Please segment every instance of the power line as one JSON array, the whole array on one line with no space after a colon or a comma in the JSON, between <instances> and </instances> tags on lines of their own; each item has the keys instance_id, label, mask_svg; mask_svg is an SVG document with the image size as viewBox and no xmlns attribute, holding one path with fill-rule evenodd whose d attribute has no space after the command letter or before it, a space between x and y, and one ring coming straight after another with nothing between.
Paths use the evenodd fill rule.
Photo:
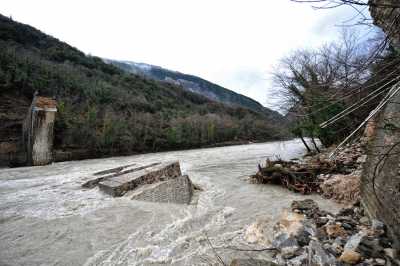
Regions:
<instances>
[{"instance_id":1,"label":"power line","mask_svg":"<svg viewBox=\"0 0 400 266\"><path fill-rule=\"evenodd\" d=\"M325 110L338 103L352 96L359 94L363 92L362 89L364 90L368 88L373 87L379 84L389 78L393 74L395 74L399 69L400 71L400 66L395 69L395 70L388 74L382 79L367 86L363 86L361 85L351 89L351 91L343 96L337 99L331 103L310 113L301 115L297 115L300 117L307 117L315 114ZM380 69L381 70L377 72L369 79L371 79L379 74L378 73L383 71L383 69ZM392 64L388 65L386 65L384 69L385 69L392 65ZM385 86L389 84L387 83L386 82ZM396 60L400 62L400 59ZM389 83L393 81L392 79ZM394 63L396 62L392 62L390 63Z\"/></svg>"},{"instance_id":2,"label":"power line","mask_svg":"<svg viewBox=\"0 0 400 266\"><path fill-rule=\"evenodd\" d=\"M397 81L400 77L400 76L398 76L380 87L361 99L361 100L353 104L338 114L332 117L326 121L320 124L320 128L324 128L340 119L341 118L349 114L363 106L380 95L388 89L389 88L385 87L394 81Z\"/></svg>"},{"instance_id":3,"label":"power line","mask_svg":"<svg viewBox=\"0 0 400 266\"><path fill-rule=\"evenodd\" d=\"M381 102L369 115L351 134L342 141L330 155L331 156L328 157L333 158L337 151L353 136L373 117L385 106L387 102L397 94L400 90L400 82L399 82L394 85L386 96ZM395 90L392 92L393 88Z\"/></svg>"}]
</instances>

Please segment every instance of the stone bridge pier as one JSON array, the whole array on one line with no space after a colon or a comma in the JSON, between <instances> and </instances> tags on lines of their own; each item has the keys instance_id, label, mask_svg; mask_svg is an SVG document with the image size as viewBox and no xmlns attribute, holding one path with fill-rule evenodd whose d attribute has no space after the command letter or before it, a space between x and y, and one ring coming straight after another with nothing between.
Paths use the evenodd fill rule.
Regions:
<instances>
[{"instance_id":1,"label":"stone bridge pier","mask_svg":"<svg viewBox=\"0 0 400 266\"><path fill-rule=\"evenodd\" d=\"M54 123L57 110L57 106L56 101L50 98L35 96L30 107L26 118L23 125L23 142L26 153L26 157L27 165L36 166L50 164L53 160L53 135Z\"/></svg>"}]
</instances>

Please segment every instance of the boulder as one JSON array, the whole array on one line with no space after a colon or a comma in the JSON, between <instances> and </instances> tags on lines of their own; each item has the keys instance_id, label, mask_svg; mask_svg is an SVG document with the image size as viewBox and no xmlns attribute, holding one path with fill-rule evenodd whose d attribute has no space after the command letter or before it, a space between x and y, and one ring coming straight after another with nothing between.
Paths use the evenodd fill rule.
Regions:
<instances>
[{"instance_id":1,"label":"boulder","mask_svg":"<svg viewBox=\"0 0 400 266\"><path fill-rule=\"evenodd\" d=\"M323 266L327 266L336 265L337 262L334 256L326 252L323 248L320 242L315 240L311 240L309 245L308 248L310 264L306 264L308 265Z\"/></svg>"},{"instance_id":2,"label":"boulder","mask_svg":"<svg viewBox=\"0 0 400 266\"><path fill-rule=\"evenodd\" d=\"M257 244L266 246L270 245L270 240L268 236L268 233L270 233L268 229L270 227L270 223L268 219L259 219L254 223L248 226L245 231L244 238L248 243L253 244Z\"/></svg>"},{"instance_id":3,"label":"boulder","mask_svg":"<svg viewBox=\"0 0 400 266\"><path fill-rule=\"evenodd\" d=\"M385 230L385 224L382 222L376 219L372 219L372 223L371 228L375 230Z\"/></svg>"},{"instance_id":4,"label":"boulder","mask_svg":"<svg viewBox=\"0 0 400 266\"><path fill-rule=\"evenodd\" d=\"M378 258L376 259L375 260L376 264L379 265L386 265L386 261L387 260Z\"/></svg>"},{"instance_id":5,"label":"boulder","mask_svg":"<svg viewBox=\"0 0 400 266\"><path fill-rule=\"evenodd\" d=\"M367 155L363 154L365 155L362 155L358 158L356 162L360 164L361 164L365 163L367 159Z\"/></svg>"},{"instance_id":6,"label":"boulder","mask_svg":"<svg viewBox=\"0 0 400 266\"><path fill-rule=\"evenodd\" d=\"M360 244L357 250L360 253L365 257L383 258L384 256L384 249L380 244L380 243L379 239L377 239L370 237L366 237L362 239Z\"/></svg>"},{"instance_id":7,"label":"boulder","mask_svg":"<svg viewBox=\"0 0 400 266\"><path fill-rule=\"evenodd\" d=\"M291 205L291 207L293 211L297 211L306 214L311 214L319 210L318 204L314 201L311 199L304 199L306 200L297 201L293 201Z\"/></svg>"},{"instance_id":8,"label":"boulder","mask_svg":"<svg viewBox=\"0 0 400 266\"><path fill-rule=\"evenodd\" d=\"M349 264L354 265L352 264L357 264L361 259L361 254L357 252L350 250L345 250L342 254L339 259L339 261Z\"/></svg>"},{"instance_id":9,"label":"boulder","mask_svg":"<svg viewBox=\"0 0 400 266\"><path fill-rule=\"evenodd\" d=\"M384 251L385 255L390 258L393 259L395 259L396 255L396 253L395 249L391 248L385 248Z\"/></svg>"},{"instance_id":10,"label":"boulder","mask_svg":"<svg viewBox=\"0 0 400 266\"><path fill-rule=\"evenodd\" d=\"M385 224L380 221L376 219L374 219L370 222L372 222L371 227L374 236L381 236L385 234Z\"/></svg>"},{"instance_id":11,"label":"boulder","mask_svg":"<svg viewBox=\"0 0 400 266\"><path fill-rule=\"evenodd\" d=\"M362 217L361 217L359 221L360 221L361 224L368 225L370 224L370 219L368 217L364 216Z\"/></svg>"},{"instance_id":12,"label":"boulder","mask_svg":"<svg viewBox=\"0 0 400 266\"><path fill-rule=\"evenodd\" d=\"M297 240L296 237L288 235L283 233L274 238L273 243L272 241L272 246L276 248L280 251L280 255L283 257L287 258L291 258L296 256L296 252L300 249L300 245Z\"/></svg>"},{"instance_id":13,"label":"boulder","mask_svg":"<svg viewBox=\"0 0 400 266\"><path fill-rule=\"evenodd\" d=\"M273 237L272 246L280 250L280 253L287 258L290 257L294 257L301 246L306 246L309 242L311 237L316 236L317 233L316 226L311 220L305 218L303 214L293 212L286 210L282 214L278 223L274 226L273 231Z\"/></svg>"},{"instance_id":14,"label":"boulder","mask_svg":"<svg viewBox=\"0 0 400 266\"><path fill-rule=\"evenodd\" d=\"M367 235L365 232L360 232L356 234L352 236L351 236L344 247L345 252L346 251L354 251L359 253L364 257L368 257L366 258L373 257L377 258L385 256L384 255L384 250L380 243L379 239L376 239Z\"/></svg>"},{"instance_id":15,"label":"boulder","mask_svg":"<svg viewBox=\"0 0 400 266\"><path fill-rule=\"evenodd\" d=\"M360 232L356 234L352 236L351 236L347 242L344 247L345 250L349 250L356 251L358 248L363 238L366 237L366 233L362 232Z\"/></svg>"},{"instance_id":16,"label":"boulder","mask_svg":"<svg viewBox=\"0 0 400 266\"><path fill-rule=\"evenodd\" d=\"M336 241L332 243L333 244L329 243L325 244L324 247L328 252L336 256L339 256L343 251L343 247L335 240Z\"/></svg>"},{"instance_id":17,"label":"boulder","mask_svg":"<svg viewBox=\"0 0 400 266\"><path fill-rule=\"evenodd\" d=\"M346 232L341 225L337 224L328 224L324 226L327 234L330 238L343 237L344 237L348 234Z\"/></svg>"},{"instance_id":18,"label":"boulder","mask_svg":"<svg viewBox=\"0 0 400 266\"><path fill-rule=\"evenodd\" d=\"M308 254L306 253L304 253L299 256L293 258L289 260L287 260L285 264L289 266L300 266L307 265L308 261Z\"/></svg>"}]
</instances>

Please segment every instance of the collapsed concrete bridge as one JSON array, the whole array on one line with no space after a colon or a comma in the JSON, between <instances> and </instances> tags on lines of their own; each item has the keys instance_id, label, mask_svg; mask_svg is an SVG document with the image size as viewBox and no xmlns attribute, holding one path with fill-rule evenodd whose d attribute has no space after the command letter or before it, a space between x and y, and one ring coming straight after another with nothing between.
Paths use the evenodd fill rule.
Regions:
<instances>
[{"instance_id":1,"label":"collapsed concrete bridge","mask_svg":"<svg viewBox=\"0 0 400 266\"><path fill-rule=\"evenodd\" d=\"M111 196L116 197L127 196L134 200L168 203L189 204L195 189L190 179L187 175L182 175L179 162L167 162L163 163L153 163L148 165L132 164L118 167L95 173L89 177L85 177L82 187L87 188L93 188L98 186L101 191Z\"/></svg>"}]
</instances>

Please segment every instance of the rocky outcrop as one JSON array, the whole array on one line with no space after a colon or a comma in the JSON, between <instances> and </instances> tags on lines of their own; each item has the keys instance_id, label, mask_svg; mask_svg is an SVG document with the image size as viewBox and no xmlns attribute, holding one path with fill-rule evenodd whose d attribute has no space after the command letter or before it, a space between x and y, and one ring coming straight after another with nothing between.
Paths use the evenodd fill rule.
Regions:
<instances>
[{"instance_id":1,"label":"rocky outcrop","mask_svg":"<svg viewBox=\"0 0 400 266\"><path fill-rule=\"evenodd\" d=\"M380 219L386 223L391 234L396 241L396 246L400 248L400 180L399 176L400 168L400 147L399 143L400 137L400 119L399 115L400 109L400 92L396 90L400 88L399 82L390 92L394 95L379 114L374 120L374 126L369 128L368 158L366 162L362 176L362 185L361 189L362 199L362 203L370 216L376 218ZM384 32L388 35L393 46L400 50L400 2L397 0L369 0L370 10L375 24L382 28Z\"/></svg>"},{"instance_id":2,"label":"rocky outcrop","mask_svg":"<svg viewBox=\"0 0 400 266\"><path fill-rule=\"evenodd\" d=\"M397 241L397 246L400 246L400 180L399 176L400 166L400 147L399 143L400 137L400 133L398 129L400 126L399 107L398 102L400 102L400 93L397 93L393 99L376 118L377 124L375 132L368 145L368 157L363 172L361 181L362 181L361 191L362 197L362 202L369 215L382 220L389 226L389 230Z\"/></svg>"},{"instance_id":3,"label":"rocky outcrop","mask_svg":"<svg viewBox=\"0 0 400 266\"><path fill-rule=\"evenodd\" d=\"M391 42L394 47L400 50L400 30L399 32L400 24L400 2L397 0L369 0L370 8L370 12L375 24L381 28L382 28L385 33L389 36Z\"/></svg>"}]
</instances>

